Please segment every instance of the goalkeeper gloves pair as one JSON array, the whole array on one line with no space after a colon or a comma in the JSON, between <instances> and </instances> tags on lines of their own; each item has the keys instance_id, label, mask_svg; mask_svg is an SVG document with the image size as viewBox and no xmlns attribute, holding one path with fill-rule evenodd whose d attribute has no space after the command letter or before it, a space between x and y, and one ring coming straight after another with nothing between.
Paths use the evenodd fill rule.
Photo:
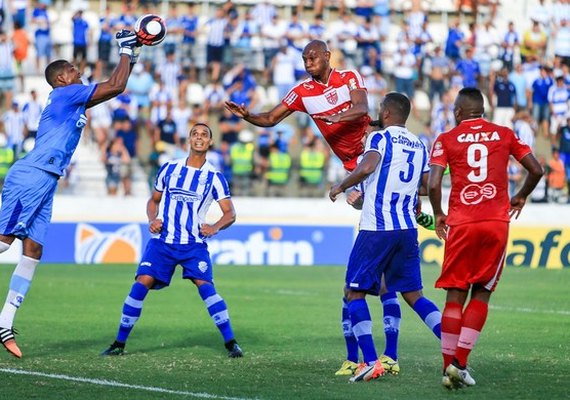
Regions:
<instances>
[{"instance_id":1,"label":"goalkeeper gloves pair","mask_svg":"<svg viewBox=\"0 0 570 400\"><path fill-rule=\"evenodd\" d=\"M141 46L137 39L136 33L124 29L116 33L115 37L119 47L119 55L125 54L129 56L131 60L131 64L136 63L140 54Z\"/></svg>"}]
</instances>

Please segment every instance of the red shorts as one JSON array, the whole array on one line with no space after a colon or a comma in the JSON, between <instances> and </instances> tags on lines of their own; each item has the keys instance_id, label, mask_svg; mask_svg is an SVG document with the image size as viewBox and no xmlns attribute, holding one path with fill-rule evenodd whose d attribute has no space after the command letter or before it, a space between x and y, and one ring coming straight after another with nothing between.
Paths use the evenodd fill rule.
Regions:
<instances>
[{"instance_id":1,"label":"red shorts","mask_svg":"<svg viewBox=\"0 0 570 400\"><path fill-rule=\"evenodd\" d=\"M508 236L509 223L501 221L482 221L484 222L462 224L449 228L445 249L444 258L441 275L436 282L435 287L440 288L454 288L464 290L469 290L471 285L478 284L493 292L502 273L504 263Z\"/></svg>"}]
</instances>

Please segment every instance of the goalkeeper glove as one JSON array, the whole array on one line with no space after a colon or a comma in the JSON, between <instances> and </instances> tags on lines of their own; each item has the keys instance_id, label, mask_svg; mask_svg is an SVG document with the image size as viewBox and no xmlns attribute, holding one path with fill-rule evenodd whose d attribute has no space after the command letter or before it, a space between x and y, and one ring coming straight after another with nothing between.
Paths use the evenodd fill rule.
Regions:
<instances>
[{"instance_id":1,"label":"goalkeeper glove","mask_svg":"<svg viewBox=\"0 0 570 400\"><path fill-rule=\"evenodd\" d=\"M137 43L137 38L135 33L131 31L127 30L122 30L117 32L115 36L117 42L119 47L119 55L126 54L132 58L134 52L133 48L134 49Z\"/></svg>"}]
</instances>

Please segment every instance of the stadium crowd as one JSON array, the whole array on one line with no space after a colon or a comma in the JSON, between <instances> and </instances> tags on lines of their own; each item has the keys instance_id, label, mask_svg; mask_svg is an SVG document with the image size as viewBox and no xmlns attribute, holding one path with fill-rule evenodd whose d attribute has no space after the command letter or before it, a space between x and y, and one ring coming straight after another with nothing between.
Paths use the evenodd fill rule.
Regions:
<instances>
[{"instance_id":1,"label":"stadium crowd","mask_svg":"<svg viewBox=\"0 0 570 400\"><path fill-rule=\"evenodd\" d=\"M258 111L277 104L299 80L307 78L300 52L310 39L326 39L332 54L330 63L338 69L358 69L368 90L370 114L375 117L380 99L391 89L406 94L412 101L416 132L429 149L436 136L454 127L453 102L461 87L479 87L487 97L487 114L493 122L512 127L517 135L533 148L548 172L531 197L535 202L568 202L570 181L570 0L536 2L528 21L508 21L502 8L510 6L493 1L457 2L458 10L448 13L432 12L419 0L407 2L384 0L358 0L354 7L318 1L313 5L279 7L266 0L248 6L228 1L204 8L202 3L170 2L165 17L169 33L162 45L144 48L123 95L90 109L89 124L84 136L95 143L107 172L107 194L131 194L133 170L143 164L151 186L159 166L166 160L187 154L185 139L192 123L207 122L214 128L219 145L211 150L209 160L225 175L236 195L324 196L324 186L344 174L342 166L322 142L313 120L301 113L270 129L253 127L223 108L226 99ZM48 61L67 56L59 38L53 36L55 16L62 13L48 0L31 3L23 0L11 2L4 12L0 34L0 92L1 96L0 179L12 162L31 148L43 106L35 87L26 87L26 77L41 74ZM64 26L69 26L69 52L89 81L104 81L119 59L112 38L119 29L132 29L138 15L161 12L159 3L143 2L110 2L102 15L88 10L87 4L68 4L75 10ZM524 178L521 166L513 159L508 168L512 194ZM480 7L465 11L471 2Z\"/></svg>"}]
</instances>

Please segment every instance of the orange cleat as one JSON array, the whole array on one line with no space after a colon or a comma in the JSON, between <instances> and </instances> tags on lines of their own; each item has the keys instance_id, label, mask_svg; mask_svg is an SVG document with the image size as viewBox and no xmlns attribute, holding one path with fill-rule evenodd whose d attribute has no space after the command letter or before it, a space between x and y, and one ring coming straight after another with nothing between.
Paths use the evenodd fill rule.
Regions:
<instances>
[{"instance_id":1,"label":"orange cleat","mask_svg":"<svg viewBox=\"0 0 570 400\"><path fill-rule=\"evenodd\" d=\"M22 353L17 345L14 337L14 333L13 329L4 328L0 328L0 340L2 344L6 349L9 353L18 358L22 358Z\"/></svg>"}]
</instances>

